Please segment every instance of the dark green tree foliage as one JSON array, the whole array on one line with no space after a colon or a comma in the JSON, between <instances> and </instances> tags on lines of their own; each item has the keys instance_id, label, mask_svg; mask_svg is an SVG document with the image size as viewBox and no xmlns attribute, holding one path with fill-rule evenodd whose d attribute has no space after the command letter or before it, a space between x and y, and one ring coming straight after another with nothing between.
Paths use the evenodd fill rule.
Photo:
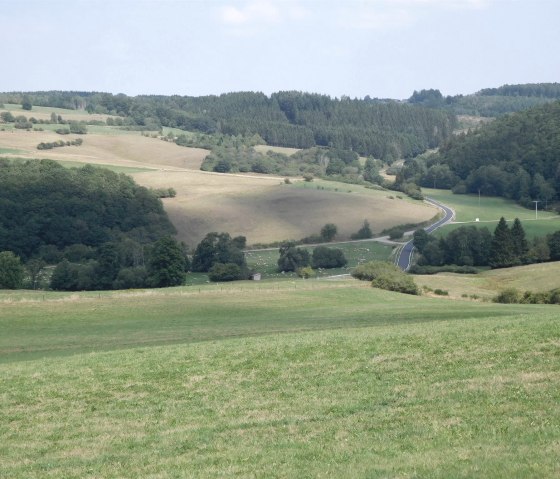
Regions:
<instances>
[{"instance_id":1,"label":"dark green tree foliage","mask_svg":"<svg viewBox=\"0 0 560 479\"><path fill-rule=\"evenodd\" d=\"M331 223L327 223L321 228L320 235L322 240L326 242L330 242L333 241L337 233L337 227L335 224Z\"/></svg>"},{"instance_id":2,"label":"dark green tree foliage","mask_svg":"<svg viewBox=\"0 0 560 479\"><path fill-rule=\"evenodd\" d=\"M515 218L514 222L511 229L511 235L513 246L513 253L517 259L518 262L523 263L526 261L529 250L529 246L526 237L524 229L519 219Z\"/></svg>"},{"instance_id":3,"label":"dark green tree foliage","mask_svg":"<svg viewBox=\"0 0 560 479\"><path fill-rule=\"evenodd\" d=\"M373 234L368 221L364 219L364 222L361 228L355 233L351 235L351 239L353 240L364 239L368 239L373 237Z\"/></svg>"},{"instance_id":4,"label":"dark green tree foliage","mask_svg":"<svg viewBox=\"0 0 560 479\"><path fill-rule=\"evenodd\" d=\"M519 263L519 259L514 255L515 248L510 228L508 227L507 223L502 216L494 232L491 245L489 259L489 263L492 268L498 268L509 267Z\"/></svg>"},{"instance_id":5,"label":"dark green tree foliage","mask_svg":"<svg viewBox=\"0 0 560 479\"><path fill-rule=\"evenodd\" d=\"M444 104L444 100L443 96L439 90L435 89L431 89L427 90L424 89L420 91L414 91L412 96L408 99L409 103L418 104L429 107L434 108L440 107Z\"/></svg>"},{"instance_id":6,"label":"dark green tree foliage","mask_svg":"<svg viewBox=\"0 0 560 479\"><path fill-rule=\"evenodd\" d=\"M428 235L424 230L419 230L415 232L413 241L415 246L421 254L417 264L421 265L440 266L446 264L451 264L461 266L483 266L488 264L489 258L489 253L492 241L492 236L487 228L477 228L473 226L464 226L450 232L445 238L441 238L437 240L433 237Z\"/></svg>"},{"instance_id":7,"label":"dark green tree foliage","mask_svg":"<svg viewBox=\"0 0 560 479\"><path fill-rule=\"evenodd\" d=\"M24 94L21 105L23 110L27 110L28 111L32 110L32 104L30 99L29 96L25 95Z\"/></svg>"},{"instance_id":8,"label":"dark green tree foliage","mask_svg":"<svg viewBox=\"0 0 560 479\"><path fill-rule=\"evenodd\" d=\"M282 243L279 249L278 270L281 272L295 271L300 268L305 267L310 265L310 253L304 248L300 248L296 246L295 242L291 241Z\"/></svg>"},{"instance_id":9,"label":"dark green tree foliage","mask_svg":"<svg viewBox=\"0 0 560 479\"><path fill-rule=\"evenodd\" d=\"M106 242L119 240L128 237L140 243L148 243L175 231L163 209L161 201L147 189L139 186L128 176L88 165L77 169L67 169L50 160L15 162L0 158L0 250L11 250L24 259L32 257L50 245L61 251L67 246L80 244L93 247L97 247Z\"/></svg>"},{"instance_id":10,"label":"dark green tree foliage","mask_svg":"<svg viewBox=\"0 0 560 479\"><path fill-rule=\"evenodd\" d=\"M151 251L147 270L148 272L148 283L154 287L165 287L182 285L185 280L185 273L188 268L188 265L184 251L180 244L175 240L169 236L160 239L153 244Z\"/></svg>"},{"instance_id":11,"label":"dark green tree foliage","mask_svg":"<svg viewBox=\"0 0 560 479\"><path fill-rule=\"evenodd\" d=\"M415 181L420 185L433 186L428 170L431 165L446 166L450 172L440 187L451 185L458 192L501 196L515 200L529 207L533 199L549 202L557 198L560 191L560 117L560 102L556 101L533 109L500 118L469 133L450 138L440 149L438 154L424 162L425 171L415 170L409 167L402 170L400 181Z\"/></svg>"},{"instance_id":12,"label":"dark green tree foliage","mask_svg":"<svg viewBox=\"0 0 560 479\"><path fill-rule=\"evenodd\" d=\"M560 261L560 231L558 231L548 236L547 241L548 246L549 250L549 256L550 260L555 261Z\"/></svg>"},{"instance_id":13,"label":"dark green tree foliage","mask_svg":"<svg viewBox=\"0 0 560 479\"><path fill-rule=\"evenodd\" d=\"M197 246L192 259L192 270L196 272L208 272L214 264L219 263L223 264L232 263L237 265L245 272L247 268L245 257L243 251L239 247L244 241L239 237L232 239L228 233L221 233L213 232L208 234Z\"/></svg>"},{"instance_id":14,"label":"dark green tree foliage","mask_svg":"<svg viewBox=\"0 0 560 479\"><path fill-rule=\"evenodd\" d=\"M241 267L234 263L216 263L210 268L208 276L210 281L217 282L235 281L237 280L244 279L243 271Z\"/></svg>"},{"instance_id":15,"label":"dark green tree foliage","mask_svg":"<svg viewBox=\"0 0 560 479\"><path fill-rule=\"evenodd\" d=\"M93 262L82 264L71 263L65 259L55 267L51 277L50 286L53 290L72 291L91 290L96 289L94 284L96 263Z\"/></svg>"},{"instance_id":16,"label":"dark green tree foliage","mask_svg":"<svg viewBox=\"0 0 560 479\"><path fill-rule=\"evenodd\" d=\"M24 268L19 257L18 257L11 251L2 251L0 254L0 289L17 289L22 286L24 275Z\"/></svg>"},{"instance_id":17,"label":"dark green tree foliage","mask_svg":"<svg viewBox=\"0 0 560 479\"><path fill-rule=\"evenodd\" d=\"M312 259L312 266L314 269L321 268L327 269L334 268L339 268L344 266L347 264L347 260L344 255L343 250L335 248L330 248L323 246L318 246L313 250Z\"/></svg>"},{"instance_id":18,"label":"dark green tree foliage","mask_svg":"<svg viewBox=\"0 0 560 479\"><path fill-rule=\"evenodd\" d=\"M299 148L309 148L315 146L331 146L339 149L355 151L362 155L370 155L388 161L400 157L410 157L437 145L451 134L456 122L455 117L452 113L394 101L376 102L345 97L338 99L324 95L287 91L267 96L262 93L240 92L199 97L175 96L140 96L134 97L88 92L33 92L27 93L35 105L76 109L85 107L89 112L106 113L122 116L132 126L144 129L165 126L206 133L221 133L234 136L241 135L246 137L258 134L270 145L289 146ZM22 98L22 93L0 94L0 101L20 103Z\"/></svg>"},{"instance_id":19,"label":"dark green tree foliage","mask_svg":"<svg viewBox=\"0 0 560 479\"><path fill-rule=\"evenodd\" d=\"M415 231L413 235L413 242L414 246L420 254L423 254L425 248L430 241L435 241L435 239L428 234L423 228L422 228Z\"/></svg>"},{"instance_id":20,"label":"dark green tree foliage","mask_svg":"<svg viewBox=\"0 0 560 479\"><path fill-rule=\"evenodd\" d=\"M95 289L109 290L113 288L113 283L119 273L120 267L120 261L117 247L114 243L108 242L99 247L97 253L97 264L94 271L95 276L94 283Z\"/></svg>"}]
</instances>

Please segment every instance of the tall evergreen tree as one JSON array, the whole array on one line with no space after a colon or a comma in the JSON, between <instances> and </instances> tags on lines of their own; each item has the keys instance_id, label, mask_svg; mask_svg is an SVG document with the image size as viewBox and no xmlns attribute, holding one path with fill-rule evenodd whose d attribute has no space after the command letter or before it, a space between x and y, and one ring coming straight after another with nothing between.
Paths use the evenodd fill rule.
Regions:
<instances>
[{"instance_id":1,"label":"tall evergreen tree","mask_svg":"<svg viewBox=\"0 0 560 479\"><path fill-rule=\"evenodd\" d=\"M494 232L491 244L489 259L489 263L492 268L508 267L514 265L516 257L514 251L513 241L511 232L504 217L501 217L499 222Z\"/></svg>"},{"instance_id":2,"label":"tall evergreen tree","mask_svg":"<svg viewBox=\"0 0 560 479\"><path fill-rule=\"evenodd\" d=\"M519 219L516 218L512 226L511 231L511 235L513 244L513 248L515 256L516 256L517 262L522 263L526 262L527 255L529 248L524 229Z\"/></svg>"}]
</instances>

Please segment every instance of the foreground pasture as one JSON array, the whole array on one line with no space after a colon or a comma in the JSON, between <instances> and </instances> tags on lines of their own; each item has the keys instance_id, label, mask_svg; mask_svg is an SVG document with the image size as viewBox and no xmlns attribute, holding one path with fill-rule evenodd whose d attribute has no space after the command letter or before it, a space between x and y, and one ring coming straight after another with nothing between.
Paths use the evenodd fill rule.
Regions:
<instances>
[{"instance_id":1,"label":"foreground pasture","mask_svg":"<svg viewBox=\"0 0 560 479\"><path fill-rule=\"evenodd\" d=\"M553 477L558 475L560 403L560 331L556 306L514 306L435 300L377 291L356 282L287 282L193 289L183 288L142 293L18 296L3 294L0 312L2 405L0 412L0 477L82 477Z\"/></svg>"}]
</instances>

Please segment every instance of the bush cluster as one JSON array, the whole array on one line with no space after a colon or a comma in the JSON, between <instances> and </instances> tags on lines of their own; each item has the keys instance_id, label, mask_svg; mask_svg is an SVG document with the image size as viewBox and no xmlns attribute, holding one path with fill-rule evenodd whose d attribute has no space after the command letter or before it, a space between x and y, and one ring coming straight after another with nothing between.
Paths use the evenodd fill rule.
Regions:
<instances>
[{"instance_id":1,"label":"bush cluster","mask_svg":"<svg viewBox=\"0 0 560 479\"><path fill-rule=\"evenodd\" d=\"M40 150L44 150L67 146L78 146L82 145L83 141L81 138L79 138L74 140L65 142L61 140L59 140L55 142L42 142L37 145L37 149Z\"/></svg>"},{"instance_id":2,"label":"bush cluster","mask_svg":"<svg viewBox=\"0 0 560 479\"><path fill-rule=\"evenodd\" d=\"M533 292L529 291L521 292L515 288L506 288L493 298L493 302L497 303L512 304L560 304L560 290L558 288L543 292Z\"/></svg>"},{"instance_id":3,"label":"bush cluster","mask_svg":"<svg viewBox=\"0 0 560 479\"><path fill-rule=\"evenodd\" d=\"M419 295L419 290L412 277L399 269L398 267L390 263L378 261L373 261L358 266L351 275L357 279L371 281L371 285L376 288L408 294Z\"/></svg>"}]
</instances>

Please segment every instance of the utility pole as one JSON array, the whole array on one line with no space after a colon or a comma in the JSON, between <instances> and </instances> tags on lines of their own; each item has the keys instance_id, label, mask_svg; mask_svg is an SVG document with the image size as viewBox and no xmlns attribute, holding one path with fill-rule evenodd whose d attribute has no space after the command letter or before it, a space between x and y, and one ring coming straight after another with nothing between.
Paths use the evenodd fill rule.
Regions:
<instances>
[{"instance_id":1,"label":"utility pole","mask_svg":"<svg viewBox=\"0 0 560 479\"><path fill-rule=\"evenodd\" d=\"M538 219L538 202L539 204L540 200L533 200L533 201L535 204L535 219Z\"/></svg>"}]
</instances>

